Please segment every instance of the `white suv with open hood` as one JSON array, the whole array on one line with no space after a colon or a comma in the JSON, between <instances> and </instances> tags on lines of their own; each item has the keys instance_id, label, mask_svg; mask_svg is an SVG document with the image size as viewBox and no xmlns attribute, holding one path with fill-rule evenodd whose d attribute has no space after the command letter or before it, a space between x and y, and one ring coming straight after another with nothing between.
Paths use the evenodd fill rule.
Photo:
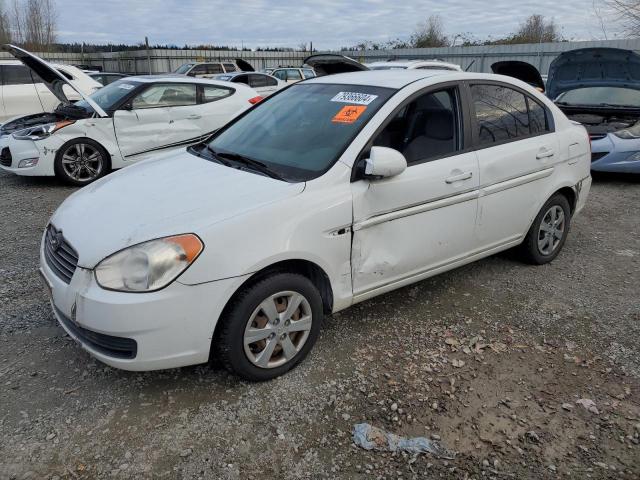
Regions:
<instances>
[{"instance_id":1,"label":"white suv with open hood","mask_svg":"<svg viewBox=\"0 0 640 480\"><path fill-rule=\"evenodd\" d=\"M30 68L61 103L55 110L13 119L0 127L0 168L19 175L34 176L56 176L71 184L86 185L113 169L120 168L161 152L199 142L237 115L262 99L255 91L246 85L180 76L151 76L127 77L102 88L88 97L51 65L37 57L15 46L7 45L3 47ZM72 104L65 92L66 88L73 90L84 99Z\"/></svg>"}]
</instances>

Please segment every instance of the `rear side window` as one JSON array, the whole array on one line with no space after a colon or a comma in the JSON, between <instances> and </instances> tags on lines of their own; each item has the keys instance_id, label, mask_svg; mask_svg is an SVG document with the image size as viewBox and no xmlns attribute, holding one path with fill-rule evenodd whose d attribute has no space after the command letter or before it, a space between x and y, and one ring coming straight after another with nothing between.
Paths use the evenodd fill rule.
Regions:
<instances>
[{"instance_id":1,"label":"rear side window","mask_svg":"<svg viewBox=\"0 0 640 480\"><path fill-rule=\"evenodd\" d=\"M205 85L203 89L202 99L202 103L207 103L222 99L232 95L234 90L216 86Z\"/></svg>"},{"instance_id":2,"label":"rear side window","mask_svg":"<svg viewBox=\"0 0 640 480\"><path fill-rule=\"evenodd\" d=\"M236 66L233 64L229 63L225 63L224 66L226 72L233 72L237 70Z\"/></svg>"},{"instance_id":3,"label":"rear side window","mask_svg":"<svg viewBox=\"0 0 640 480\"><path fill-rule=\"evenodd\" d=\"M478 141L481 146L487 146L512 140L530 135L529 116L525 95L508 87L495 85L473 85L471 89L476 118Z\"/></svg>"},{"instance_id":4,"label":"rear side window","mask_svg":"<svg viewBox=\"0 0 640 480\"><path fill-rule=\"evenodd\" d=\"M234 77L233 80L234 83L238 83L249 84L249 80L248 75L238 75Z\"/></svg>"},{"instance_id":5,"label":"rear side window","mask_svg":"<svg viewBox=\"0 0 640 480\"><path fill-rule=\"evenodd\" d=\"M16 85L33 84L34 82L29 69L25 66L21 65L3 65L2 68L3 85Z\"/></svg>"},{"instance_id":6,"label":"rear side window","mask_svg":"<svg viewBox=\"0 0 640 480\"><path fill-rule=\"evenodd\" d=\"M305 78L311 78L316 76L314 71L311 69L304 69L302 70Z\"/></svg>"},{"instance_id":7,"label":"rear side window","mask_svg":"<svg viewBox=\"0 0 640 480\"><path fill-rule=\"evenodd\" d=\"M254 87L252 88L264 87L267 85L266 80L267 77L263 76L265 75L250 74L249 77L249 86Z\"/></svg>"},{"instance_id":8,"label":"rear side window","mask_svg":"<svg viewBox=\"0 0 640 480\"><path fill-rule=\"evenodd\" d=\"M550 129L545 108L536 101L528 97L527 98L529 108L530 124L532 134L538 134L550 131Z\"/></svg>"},{"instance_id":9,"label":"rear side window","mask_svg":"<svg viewBox=\"0 0 640 480\"><path fill-rule=\"evenodd\" d=\"M265 75L263 77L265 81L265 85L268 86L277 86L278 84L277 80L274 78L270 76Z\"/></svg>"}]
</instances>

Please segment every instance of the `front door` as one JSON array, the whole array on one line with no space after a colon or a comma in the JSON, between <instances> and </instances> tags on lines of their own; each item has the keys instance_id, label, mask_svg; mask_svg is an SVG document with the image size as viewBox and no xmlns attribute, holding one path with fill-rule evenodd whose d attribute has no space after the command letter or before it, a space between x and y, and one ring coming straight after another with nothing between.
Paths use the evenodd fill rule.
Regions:
<instances>
[{"instance_id":1,"label":"front door","mask_svg":"<svg viewBox=\"0 0 640 480\"><path fill-rule=\"evenodd\" d=\"M457 87L425 93L402 107L379 135L373 140L372 145L390 147L402 152L407 160L408 168L398 176L382 180L360 180L352 184L354 209L352 261L353 290L356 298L391 289L430 275L464 258L473 247L479 182L477 157L474 152L464 150L460 94Z\"/></svg>"},{"instance_id":2,"label":"front door","mask_svg":"<svg viewBox=\"0 0 640 480\"><path fill-rule=\"evenodd\" d=\"M197 114L196 88L194 84L168 83L152 84L132 99L129 105L130 110L117 110L114 115L114 127L120 150L122 155L125 159L138 160L137 156L153 152L179 144L197 135L200 130L196 119L187 117ZM175 115L171 113L174 108L178 108Z\"/></svg>"}]
</instances>

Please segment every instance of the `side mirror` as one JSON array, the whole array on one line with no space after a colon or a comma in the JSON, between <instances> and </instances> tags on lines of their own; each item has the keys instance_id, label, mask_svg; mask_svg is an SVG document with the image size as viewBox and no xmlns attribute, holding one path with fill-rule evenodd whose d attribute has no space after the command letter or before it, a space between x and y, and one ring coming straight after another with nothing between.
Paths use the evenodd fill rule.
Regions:
<instances>
[{"instance_id":1,"label":"side mirror","mask_svg":"<svg viewBox=\"0 0 640 480\"><path fill-rule=\"evenodd\" d=\"M365 176L372 178L387 178L396 176L402 173L407 167L407 163L403 154L394 149L386 147L374 146L371 149L369 158L365 162Z\"/></svg>"},{"instance_id":2,"label":"side mirror","mask_svg":"<svg viewBox=\"0 0 640 480\"><path fill-rule=\"evenodd\" d=\"M120 107L120 110L130 111L133 109L131 101L128 101Z\"/></svg>"}]
</instances>

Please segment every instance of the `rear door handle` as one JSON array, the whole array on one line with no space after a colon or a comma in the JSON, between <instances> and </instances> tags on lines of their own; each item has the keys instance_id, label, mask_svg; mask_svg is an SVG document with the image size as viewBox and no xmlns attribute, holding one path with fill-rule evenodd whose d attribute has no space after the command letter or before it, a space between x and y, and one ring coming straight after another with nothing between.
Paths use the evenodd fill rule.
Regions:
<instances>
[{"instance_id":1,"label":"rear door handle","mask_svg":"<svg viewBox=\"0 0 640 480\"><path fill-rule=\"evenodd\" d=\"M554 156L555 153L553 149L542 149L537 153L536 158L539 159L548 158Z\"/></svg>"},{"instance_id":2,"label":"rear door handle","mask_svg":"<svg viewBox=\"0 0 640 480\"><path fill-rule=\"evenodd\" d=\"M467 172L459 174L446 178L445 181L447 184L451 184L456 182L461 181L467 180L472 178L472 172Z\"/></svg>"},{"instance_id":3,"label":"rear door handle","mask_svg":"<svg viewBox=\"0 0 640 480\"><path fill-rule=\"evenodd\" d=\"M201 115L194 114L187 116L187 119L193 119L191 120L200 119L201 117Z\"/></svg>"}]
</instances>

